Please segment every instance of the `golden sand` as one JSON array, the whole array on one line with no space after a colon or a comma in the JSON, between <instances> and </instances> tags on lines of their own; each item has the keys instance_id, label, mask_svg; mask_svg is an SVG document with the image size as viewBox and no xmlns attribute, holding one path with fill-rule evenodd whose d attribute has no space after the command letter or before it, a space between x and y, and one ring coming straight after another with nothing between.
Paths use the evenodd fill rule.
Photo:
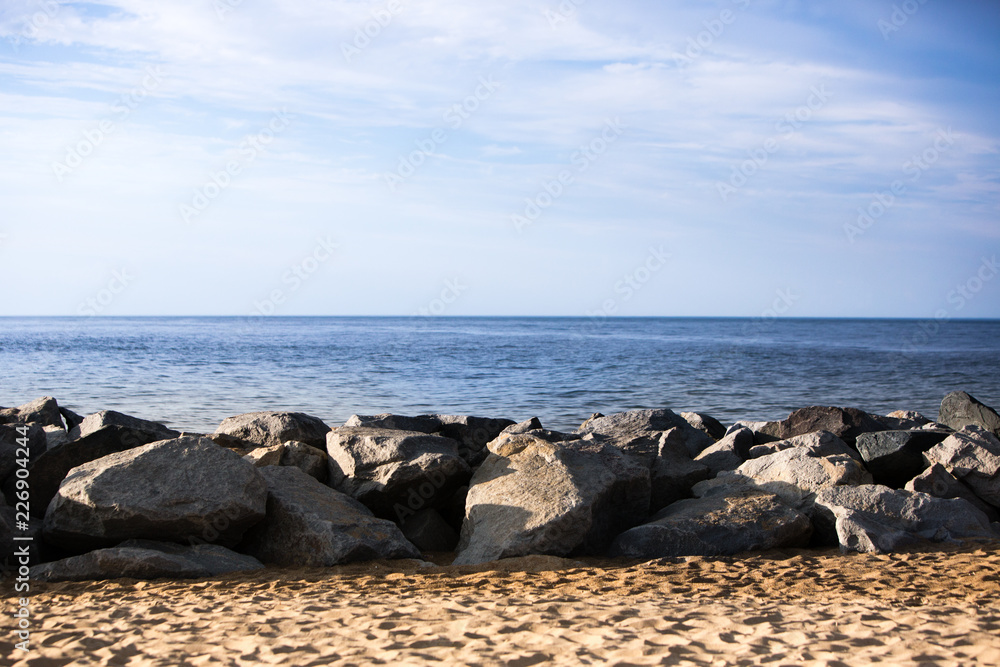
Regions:
<instances>
[{"instance_id":1,"label":"golden sand","mask_svg":"<svg viewBox=\"0 0 1000 667\"><path fill-rule=\"evenodd\" d=\"M878 556L788 551L734 558L684 558L641 563L601 560L573 561L535 556L479 566L422 568L413 562L379 562L324 569L277 569L201 580L35 584L32 595L34 622L30 654L14 650L9 613L5 613L0 647L1 663L22 666L78 664L143 665L340 665L391 664L530 665L538 664L685 665L866 665L872 663L922 665L1000 665L1000 545L985 546ZM5 583L6 610L12 609L9 582Z\"/></svg>"}]
</instances>

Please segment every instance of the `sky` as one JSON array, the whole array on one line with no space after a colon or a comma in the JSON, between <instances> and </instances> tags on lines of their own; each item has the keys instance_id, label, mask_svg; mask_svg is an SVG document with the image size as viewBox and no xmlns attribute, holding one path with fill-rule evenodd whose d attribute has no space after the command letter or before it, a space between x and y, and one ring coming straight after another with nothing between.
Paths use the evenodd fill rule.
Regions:
<instances>
[{"instance_id":1,"label":"sky","mask_svg":"<svg viewBox=\"0 0 1000 667\"><path fill-rule=\"evenodd\" d=\"M104 0L93 2L5 0L0 5L0 282L6 287L0 315L468 315L998 318L1000 310L1000 3L940 0L803 2L754 0L686 1L511 0L473 3L454 0Z\"/></svg>"}]
</instances>

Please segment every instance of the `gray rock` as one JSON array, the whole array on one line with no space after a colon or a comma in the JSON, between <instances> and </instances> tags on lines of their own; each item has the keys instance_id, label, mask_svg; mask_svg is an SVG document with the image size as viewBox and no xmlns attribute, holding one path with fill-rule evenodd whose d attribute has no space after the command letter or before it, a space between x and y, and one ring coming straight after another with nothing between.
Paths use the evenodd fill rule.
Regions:
<instances>
[{"instance_id":1,"label":"gray rock","mask_svg":"<svg viewBox=\"0 0 1000 667\"><path fill-rule=\"evenodd\" d=\"M949 436L949 432L922 430L899 430L860 434L856 440L857 448L873 477L875 482L894 488L901 488L915 476L920 474L926 467L923 454Z\"/></svg>"},{"instance_id":2,"label":"gray rock","mask_svg":"<svg viewBox=\"0 0 1000 667\"><path fill-rule=\"evenodd\" d=\"M817 431L806 434L753 446L749 451L749 459L757 458L788 449L799 447L808 448L813 456L846 455L861 461L861 457L859 453L834 434L827 431Z\"/></svg>"},{"instance_id":3,"label":"gray rock","mask_svg":"<svg viewBox=\"0 0 1000 667\"><path fill-rule=\"evenodd\" d=\"M41 427L48 426L62 427L64 426L57 402L53 397L46 396L20 406L11 408L0 408L0 424L23 424L34 423Z\"/></svg>"},{"instance_id":4,"label":"gray rock","mask_svg":"<svg viewBox=\"0 0 1000 667\"><path fill-rule=\"evenodd\" d=\"M51 501L57 493L61 483L73 468L112 454L125 451L161 440L162 432L156 429L134 428L111 424L89 432L77 440L73 440L47 450L33 462L30 469L33 501L33 513L37 516L42 517Z\"/></svg>"},{"instance_id":5,"label":"gray rock","mask_svg":"<svg viewBox=\"0 0 1000 667\"><path fill-rule=\"evenodd\" d=\"M938 421L957 431L969 425L975 425L989 431L995 435L1000 437L1000 415L992 408L982 403L966 392L956 391L946 395L942 401Z\"/></svg>"},{"instance_id":6,"label":"gray rock","mask_svg":"<svg viewBox=\"0 0 1000 667\"><path fill-rule=\"evenodd\" d=\"M507 428L515 425L514 420L488 418L460 415L424 415L412 417L389 414L371 416L353 415L343 426L353 428L362 427L398 430L439 435L455 440L459 446L459 455L471 466L476 466L488 455L487 444L498 436Z\"/></svg>"},{"instance_id":7,"label":"gray rock","mask_svg":"<svg viewBox=\"0 0 1000 667\"><path fill-rule=\"evenodd\" d=\"M715 441L721 440L726 435L727 429L722 423L707 414L692 412L681 412L680 416L684 418L692 427L707 434Z\"/></svg>"},{"instance_id":8,"label":"gray rock","mask_svg":"<svg viewBox=\"0 0 1000 667\"><path fill-rule=\"evenodd\" d=\"M0 482L6 482L15 472L25 460L24 454L26 449L28 466L45 452L47 444L44 428L36 423L30 424L0 424Z\"/></svg>"},{"instance_id":9,"label":"gray rock","mask_svg":"<svg viewBox=\"0 0 1000 667\"><path fill-rule=\"evenodd\" d=\"M216 445L207 438L184 437L161 441L102 457L72 469L49 505L44 517L44 533L46 541L75 552L110 546L131 538L184 542L212 542L227 546L236 544L247 529L263 518L267 494L264 480L254 467L232 452Z\"/></svg>"},{"instance_id":10,"label":"gray rock","mask_svg":"<svg viewBox=\"0 0 1000 667\"><path fill-rule=\"evenodd\" d=\"M532 418L507 427L501 431L501 435L513 435L526 433L527 431L540 430L543 428L541 421L536 417L532 417Z\"/></svg>"},{"instance_id":11,"label":"gray rock","mask_svg":"<svg viewBox=\"0 0 1000 667\"><path fill-rule=\"evenodd\" d=\"M102 580L126 577L136 579L177 578L195 578L217 576L229 573L262 569L264 565L252 557L237 553L221 546L205 544L186 547L176 544L143 540L129 540L115 547L102 549L33 567L30 572L31 579L39 581L67 581Z\"/></svg>"},{"instance_id":12,"label":"gray rock","mask_svg":"<svg viewBox=\"0 0 1000 667\"><path fill-rule=\"evenodd\" d=\"M755 445L760 445L776 441L781 439L769 434L778 428L779 422L773 421L758 421L742 420L736 422L727 429L725 435L728 435L736 431L744 428L748 429L753 433Z\"/></svg>"},{"instance_id":13,"label":"gray rock","mask_svg":"<svg viewBox=\"0 0 1000 667\"><path fill-rule=\"evenodd\" d=\"M459 455L459 446L456 441L440 436L406 431L360 427L341 427L331 431L327 438L327 451L330 456L330 485L359 500L378 516L400 522L420 509L436 509L444 505L455 490L468 483L471 473L469 466Z\"/></svg>"},{"instance_id":14,"label":"gray rock","mask_svg":"<svg viewBox=\"0 0 1000 667\"><path fill-rule=\"evenodd\" d=\"M940 499L926 494L892 489L879 485L837 486L825 489L817 494L812 517L818 529L829 533L832 526L842 550L866 553L888 553L910 545L926 541L937 542L992 538L990 523L984 514L963 499Z\"/></svg>"},{"instance_id":15,"label":"gray rock","mask_svg":"<svg viewBox=\"0 0 1000 667\"><path fill-rule=\"evenodd\" d=\"M746 428L738 428L729 432L723 439L711 445L695 457L694 460L708 467L713 476L723 471L733 470L740 466L749 456L749 451L754 442L754 433Z\"/></svg>"},{"instance_id":16,"label":"gray rock","mask_svg":"<svg viewBox=\"0 0 1000 667\"><path fill-rule=\"evenodd\" d=\"M871 415L875 420L886 426L888 430L915 430L933 422L918 412L901 410L892 412L885 416L875 415Z\"/></svg>"},{"instance_id":17,"label":"gray rock","mask_svg":"<svg viewBox=\"0 0 1000 667\"><path fill-rule=\"evenodd\" d=\"M404 416L386 413L377 415L353 415L344 423L343 428L359 428L388 429L427 434L434 434L441 426L440 422L435 415Z\"/></svg>"},{"instance_id":18,"label":"gray rock","mask_svg":"<svg viewBox=\"0 0 1000 667\"><path fill-rule=\"evenodd\" d=\"M456 564L472 564L527 554L564 555L578 553L602 553L617 533L646 518L650 501L649 468L618 448L606 442L584 439L554 443L535 436L531 432L495 441L490 445L492 453L473 476L470 486Z\"/></svg>"},{"instance_id":19,"label":"gray rock","mask_svg":"<svg viewBox=\"0 0 1000 667\"><path fill-rule=\"evenodd\" d=\"M437 510L421 510L404 522L401 527L404 537L422 552L449 552L455 549L459 540L459 536Z\"/></svg>"},{"instance_id":20,"label":"gray rock","mask_svg":"<svg viewBox=\"0 0 1000 667\"><path fill-rule=\"evenodd\" d=\"M940 498L960 498L969 502L987 516L991 522L1000 521L1000 512L980 499L965 485L951 474L941 464L935 464L905 484L905 490L913 492L920 492Z\"/></svg>"},{"instance_id":21,"label":"gray rock","mask_svg":"<svg viewBox=\"0 0 1000 667\"><path fill-rule=\"evenodd\" d=\"M965 484L981 499L994 507L1000 508L1000 440L990 432L976 425L967 425L959 432L953 434L926 452L924 456L929 465L940 464Z\"/></svg>"},{"instance_id":22,"label":"gray rock","mask_svg":"<svg viewBox=\"0 0 1000 667\"><path fill-rule=\"evenodd\" d=\"M697 483L710 477L711 471L707 465L695 461L689 456L684 437L680 430L675 428L661 433L658 456L651 470L651 488L650 511L654 512L674 502L691 496L691 489ZM675 436L681 434L680 439Z\"/></svg>"},{"instance_id":23,"label":"gray rock","mask_svg":"<svg viewBox=\"0 0 1000 667\"><path fill-rule=\"evenodd\" d=\"M871 475L854 458L840 454L828 456L817 456L814 449L807 447L796 447L747 461L730 473L721 473L718 478L700 483L694 487L694 494L703 498L712 495L731 495L736 491L747 488L755 488L778 496L788 505L797 509L808 511L819 491L833 486L871 484Z\"/></svg>"},{"instance_id":24,"label":"gray rock","mask_svg":"<svg viewBox=\"0 0 1000 667\"><path fill-rule=\"evenodd\" d=\"M622 450L640 458L647 467L652 467L658 452L660 435L669 429L679 429L673 438L683 441L690 456L694 457L715 442L711 437L691 426L684 418L668 409L655 409L632 411L591 418L586 421L577 432L581 435L594 434L607 438Z\"/></svg>"},{"instance_id":25,"label":"gray rock","mask_svg":"<svg viewBox=\"0 0 1000 667\"><path fill-rule=\"evenodd\" d=\"M304 566L329 566L359 560L404 558L420 558L419 551L407 541L397 526L390 521L377 518L360 502L324 485L297 468L272 466L259 469L267 484L267 515L263 521L249 531L240 549L269 564Z\"/></svg>"},{"instance_id":26,"label":"gray rock","mask_svg":"<svg viewBox=\"0 0 1000 667\"><path fill-rule=\"evenodd\" d=\"M51 449L70 441L68 431L64 428L52 426L46 426L42 428L45 432L46 438L46 448Z\"/></svg>"},{"instance_id":27,"label":"gray rock","mask_svg":"<svg viewBox=\"0 0 1000 667\"><path fill-rule=\"evenodd\" d=\"M884 426L871 415L859 409L818 406L813 406L794 411L784 420L763 427L760 432L780 440L817 431L828 431L839 437L850 445L854 445L856 439L860 434L885 430Z\"/></svg>"},{"instance_id":28,"label":"gray rock","mask_svg":"<svg viewBox=\"0 0 1000 667\"><path fill-rule=\"evenodd\" d=\"M298 441L289 441L285 443L280 465L298 468L310 476L325 484L328 480L329 474L329 457L326 451Z\"/></svg>"},{"instance_id":29,"label":"gray rock","mask_svg":"<svg viewBox=\"0 0 1000 667\"><path fill-rule=\"evenodd\" d=\"M215 434L253 443L259 446L273 446L288 441L299 441L318 448L325 448L326 442L325 438L330 429L326 424L316 417L296 412L267 411L242 414L226 418L216 430Z\"/></svg>"},{"instance_id":30,"label":"gray rock","mask_svg":"<svg viewBox=\"0 0 1000 667\"><path fill-rule=\"evenodd\" d=\"M285 449L284 444L256 448L241 458L257 468L280 465Z\"/></svg>"},{"instance_id":31,"label":"gray rock","mask_svg":"<svg viewBox=\"0 0 1000 667\"><path fill-rule=\"evenodd\" d=\"M724 556L745 552L807 545L812 532L811 522L805 514L787 506L774 495L757 491L749 491L744 493L683 500L664 508L651 522L626 530L615 539L610 551L611 556L647 559L686 556Z\"/></svg>"},{"instance_id":32,"label":"gray rock","mask_svg":"<svg viewBox=\"0 0 1000 667\"><path fill-rule=\"evenodd\" d=\"M111 410L104 410L85 417L81 423L70 431L70 438L75 439L84 437L108 426L119 426L134 432L145 434L144 438L147 443L180 437L181 433L160 423L142 419Z\"/></svg>"}]
</instances>

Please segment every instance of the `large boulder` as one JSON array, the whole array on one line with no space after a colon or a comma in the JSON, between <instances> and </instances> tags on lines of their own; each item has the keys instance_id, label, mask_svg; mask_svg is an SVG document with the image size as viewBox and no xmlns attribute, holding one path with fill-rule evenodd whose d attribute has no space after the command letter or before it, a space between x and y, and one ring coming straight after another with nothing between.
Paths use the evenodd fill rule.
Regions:
<instances>
[{"instance_id":1,"label":"large boulder","mask_svg":"<svg viewBox=\"0 0 1000 667\"><path fill-rule=\"evenodd\" d=\"M491 454L473 476L467 497L466 510L456 564L475 564L503 558L533 554L564 555L579 553L602 554L618 532L643 520L648 513L650 498L649 468L617 447L604 441L587 439L551 443L532 432L497 440L490 444Z\"/></svg>"},{"instance_id":2,"label":"large boulder","mask_svg":"<svg viewBox=\"0 0 1000 667\"><path fill-rule=\"evenodd\" d=\"M389 429L440 435L455 440L459 445L459 455L471 466L476 466L483 461L488 453L487 444L499 436L502 431L516 424L512 419L489 418L461 415L422 415L413 417L390 414L371 415L352 415L344 425L346 427L361 427Z\"/></svg>"},{"instance_id":3,"label":"large boulder","mask_svg":"<svg viewBox=\"0 0 1000 667\"><path fill-rule=\"evenodd\" d=\"M441 508L458 488L468 483L471 473L470 466L459 456L459 444L450 438L416 432L364 427L342 427L330 431L327 437L327 451L330 457L330 485L360 501L380 517L401 522L418 510Z\"/></svg>"},{"instance_id":4,"label":"large boulder","mask_svg":"<svg viewBox=\"0 0 1000 667\"><path fill-rule=\"evenodd\" d=\"M1000 416L997 411L981 402L966 392L956 391L946 395L941 403L938 421L957 431L969 425L975 425L989 431L995 435L1000 437Z\"/></svg>"},{"instance_id":5,"label":"large boulder","mask_svg":"<svg viewBox=\"0 0 1000 667\"><path fill-rule=\"evenodd\" d=\"M979 498L994 507L1000 508L1000 440L989 431L975 425L967 425L961 431L950 436L924 453L924 457L929 465L940 464L969 487Z\"/></svg>"},{"instance_id":6,"label":"large boulder","mask_svg":"<svg viewBox=\"0 0 1000 667\"><path fill-rule=\"evenodd\" d=\"M114 545L132 538L195 543L212 542L227 546L236 544L248 528L263 518L267 496L265 481L254 467L232 452L216 445L206 438L184 436L176 439L157 442L106 456L72 469L49 505L44 517L44 534L47 541L65 549L78 552Z\"/></svg>"},{"instance_id":7,"label":"large boulder","mask_svg":"<svg viewBox=\"0 0 1000 667\"><path fill-rule=\"evenodd\" d=\"M856 441L857 448L873 477L875 482L894 488L901 488L915 476L920 474L926 467L923 454L949 436L948 431L913 430L896 430L861 434Z\"/></svg>"},{"instance_id":8,"label":"large boulder","mask_svg":"<svg viewBox=\"0 0 1000 667\"><path fill-rule=\"evenodd\" d=\"M691 496L692 487L699 482L708 479L712 473L711 469L703 463L694 461L690 456L686 444L686 439L680 429L675 428L662 433L660 437L658 455L650 471L651 494L650 501L650 512L654 513L660 509L674 502Z\"/></svg>"},{"instance_id":9,"label":"large boulder","mask_svg":"<svg viewBox=\"0 0 1000 667\"><path fill-rule=\"evenodd\" d=\"M879 485L837 486L821 490L816 497L812 516L818 531L826 534L833 533L842 550L877 553L887 553L921 542L961 541L967 539L991 539L993 535L988 517L963 499L941 499L926 494L892 489Z\"/></svg>"},{"instance_id":10,"label":"large boulder","mask_svg":"<svg viewBox=\"0 0 1000 667\"><path fill-rule=\"evenodd\" d=\"M121 427L136 434L141 434L147 443L180 437L181 433L160 423L142 419L111 410L105 410L85 416L81 423L70 431L70 438L74 439L84 437L104 428L111 426Z\"/></svg>"},{"instance_id":11,"label":"large boulder","mask_svg":"<svg viewBox=\"0 0 1000 667\"><path fill-rule=\"evenodd\" d=\"M806 447L796 447L746 461L733 472L723 472L715 479L700 483L694 487L694 494L700 497L715 495L732 495L736 490L754 488L774 494L790 506L808 512L817 492L832 486L870 484L872 480L871 476L858 461L851 457L841 454L826 456L816 454L823 450Z\"/></svg>"},{"instance_id":12,"label":"large boulder","mask_svg":"<svg viewBox=\"0 0 1000 667\"><path fill-rule=\"evenodd\" d=\"M666 507L654 517L652 521L625 531L616 538L610 550L611 556L647 559L686 556L722 556L774 548L807 546L812 532L812 524L806 515L788 506L773 494L749 490L742 493L683 500Z\"/></svg>"},{"instance_id":13,"label":"large boulder","mask_svg":"<svg viewBox=\"0 0 1000 667\"><path fill-rule=\"evenodd\" d=\"M650 409L595 416L584 422L576 433L581 436L591 434L605 438L627 453L638 458L646 467L652 467L658 454L660 436L665 431L676 429L674 440L683 443L691 457L697 456L701 451L714 444L714 440L707 434L695 428L682 417L668 409Z\"/></svg>"},{"instance_id":14,"label":"large boulder","mask_svg":"<svg viewBox=\"0 0 1000 667\"><path fill-rule=\"evenodd\" d=\"M135 428L118 425L108 425L88 433L79 439L70 441L47 450L32 463L30 470L33 500L32 511L36 516L42 517L63 480L73 468L106 456L138 447L165 439L160 437L163 433L156 429Z\"/></svg>"},{"instance_id":15,"label":"large boulder","mask_svg":"<svg viewBox=\"0 0 1000 667\"><path fill-rule=\"evenodd\" d=\"M748 458L750 449L754 443L754 433L746 428L731 429L721 440L709 446L696 456L694 460L708 467L713 475L717 475L723 471L728 471L736 469Z\"/></svg>"},{"instance_id":16,"label":"large boulder","mask_svg":"<svg viewBox=\"0 0 1000 667\"><path fill-rule=\"evenodd\" d=\"M714 418L706 414L693 412L681 412L680 416L684 418L692 427L709 435L713 440L717 441L723 438L727 431L726 427L720 422Z\"/></svg>"},{"instance_id":17,"label":"large boulder","mask_svg":"<svg viewBox=\"0 0 1000 667\"><path fill-rule=\"evenodd\" d=\"M759 432L780 440L817 431L829 431L852 446L859 434L885 430L885 426L868 413L856 408L846 408L819 406L813 406L793 411L785 420L765 425ZM761 440L757 444L764 444Z\"/></svg>"},{"instance_id":18,"label":"large boulder","mask_svg":"<svg viewBox=\"0 0 1000 667\"><path fill-rule=\"evenodd\" d=\"M331 429L322 420L304 413L275 411L266 411L241 414L224 419L213 435L218 436L220 441L230 438L240 441L252 443L258 446L269 446L278 445L288 441L298 441L324 450L326 443L326 435Z\"/></svg>"},{"instance_id":19,"label":"large boulder","mask_svg":"<svg viewBox=\"0 0 1000 667\"><path fill-rule=\"evenodd\" d=\"M749 451L749 458L757 458L788 449L803 447L810 449L813 456L845 455L861 460L860 456L857 451L848 446L845 442L831 432L825 431L816 431L782 440L778 440L753 446Z\"/></svg>"},{"instance_id":20,"label":"large boulder","mask_svg":"<svg viewBox=\"0 0 1000 667\"><path fill-rule=\"evenodd\" d=\"M407 541L398 527L390 521L377 518L360 502L319 482L296 467L269 466L259 470L267 485L267 513L263 521L249 530L240 549L267 563L281 565L310 566L330 566L351 561L400 558L419 558L419 551Z\"/></svg>"},{"instance_id":21,"label":"large boulder","mask_svg":"<svg viewBox=\"0 0 1000 667\"><path fill-rule=\"evenodd\" d=\"M904 488L908 491L925 493L940 498L960 498L965 500L987 515L991 522L1000 521L1000 512L977 497L969 488L950 473L941 464L935 464L908 482Z\"/></svg>"},{"instance_id":22,"label":"large boulder","mask_svg":"<svg viewBox=\"0 0 1000 667\"><path fill-rule=\"evenodd\" d=\"M236 572L263 569L263 564L253 557L237 553L221 546L205 544L190 546L182 546L177 544L144 540L129 540L115 547L102 549L32 567L29 578L40 581L65 581L102 580L125 577L139 579L172 578L194 578L216 576Z\"/></svg>"},{"instance_id":23,"label":"large boulder","mask_svg":"<svg viewBox=\"0 0 1000 667\"><path fill-rule=\"evenodd\" d=\"M48 426L63 427L64 425L56 399L50 396L46 396L20 406L11 408L0 408L0 424L25 424L32 423L42 426Z\"/></svg>"}]
</instances>

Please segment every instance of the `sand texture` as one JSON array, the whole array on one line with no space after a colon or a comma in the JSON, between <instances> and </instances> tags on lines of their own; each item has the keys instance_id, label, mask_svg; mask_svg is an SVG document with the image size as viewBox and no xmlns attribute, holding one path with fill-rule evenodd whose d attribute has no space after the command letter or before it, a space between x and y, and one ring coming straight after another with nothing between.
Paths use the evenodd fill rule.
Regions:
<instances>
[{"instance_id":1,"label":"sand texture","mask_svg":"<svg viewBox=\"0 0 1000 667\"><path fill-rule=\"evenodd\" d=\"M589 560L584 562L534 556L481 566L426 568L413 561L367 563L335 568L280 569L183 582L170 581L36 584L33 593L33 650L27 655L13 649L10 615L4 615L0 663L18 665L336 665L393 664L531 665L535 664L690 665L864 665L873 663L915 665L1000 665L1000 545L883 555L844 555L834 552L787 551L725 559L687 558L639 563ZM4 583L9 610L9 581Z\"/></svg>"}]
</instances>

